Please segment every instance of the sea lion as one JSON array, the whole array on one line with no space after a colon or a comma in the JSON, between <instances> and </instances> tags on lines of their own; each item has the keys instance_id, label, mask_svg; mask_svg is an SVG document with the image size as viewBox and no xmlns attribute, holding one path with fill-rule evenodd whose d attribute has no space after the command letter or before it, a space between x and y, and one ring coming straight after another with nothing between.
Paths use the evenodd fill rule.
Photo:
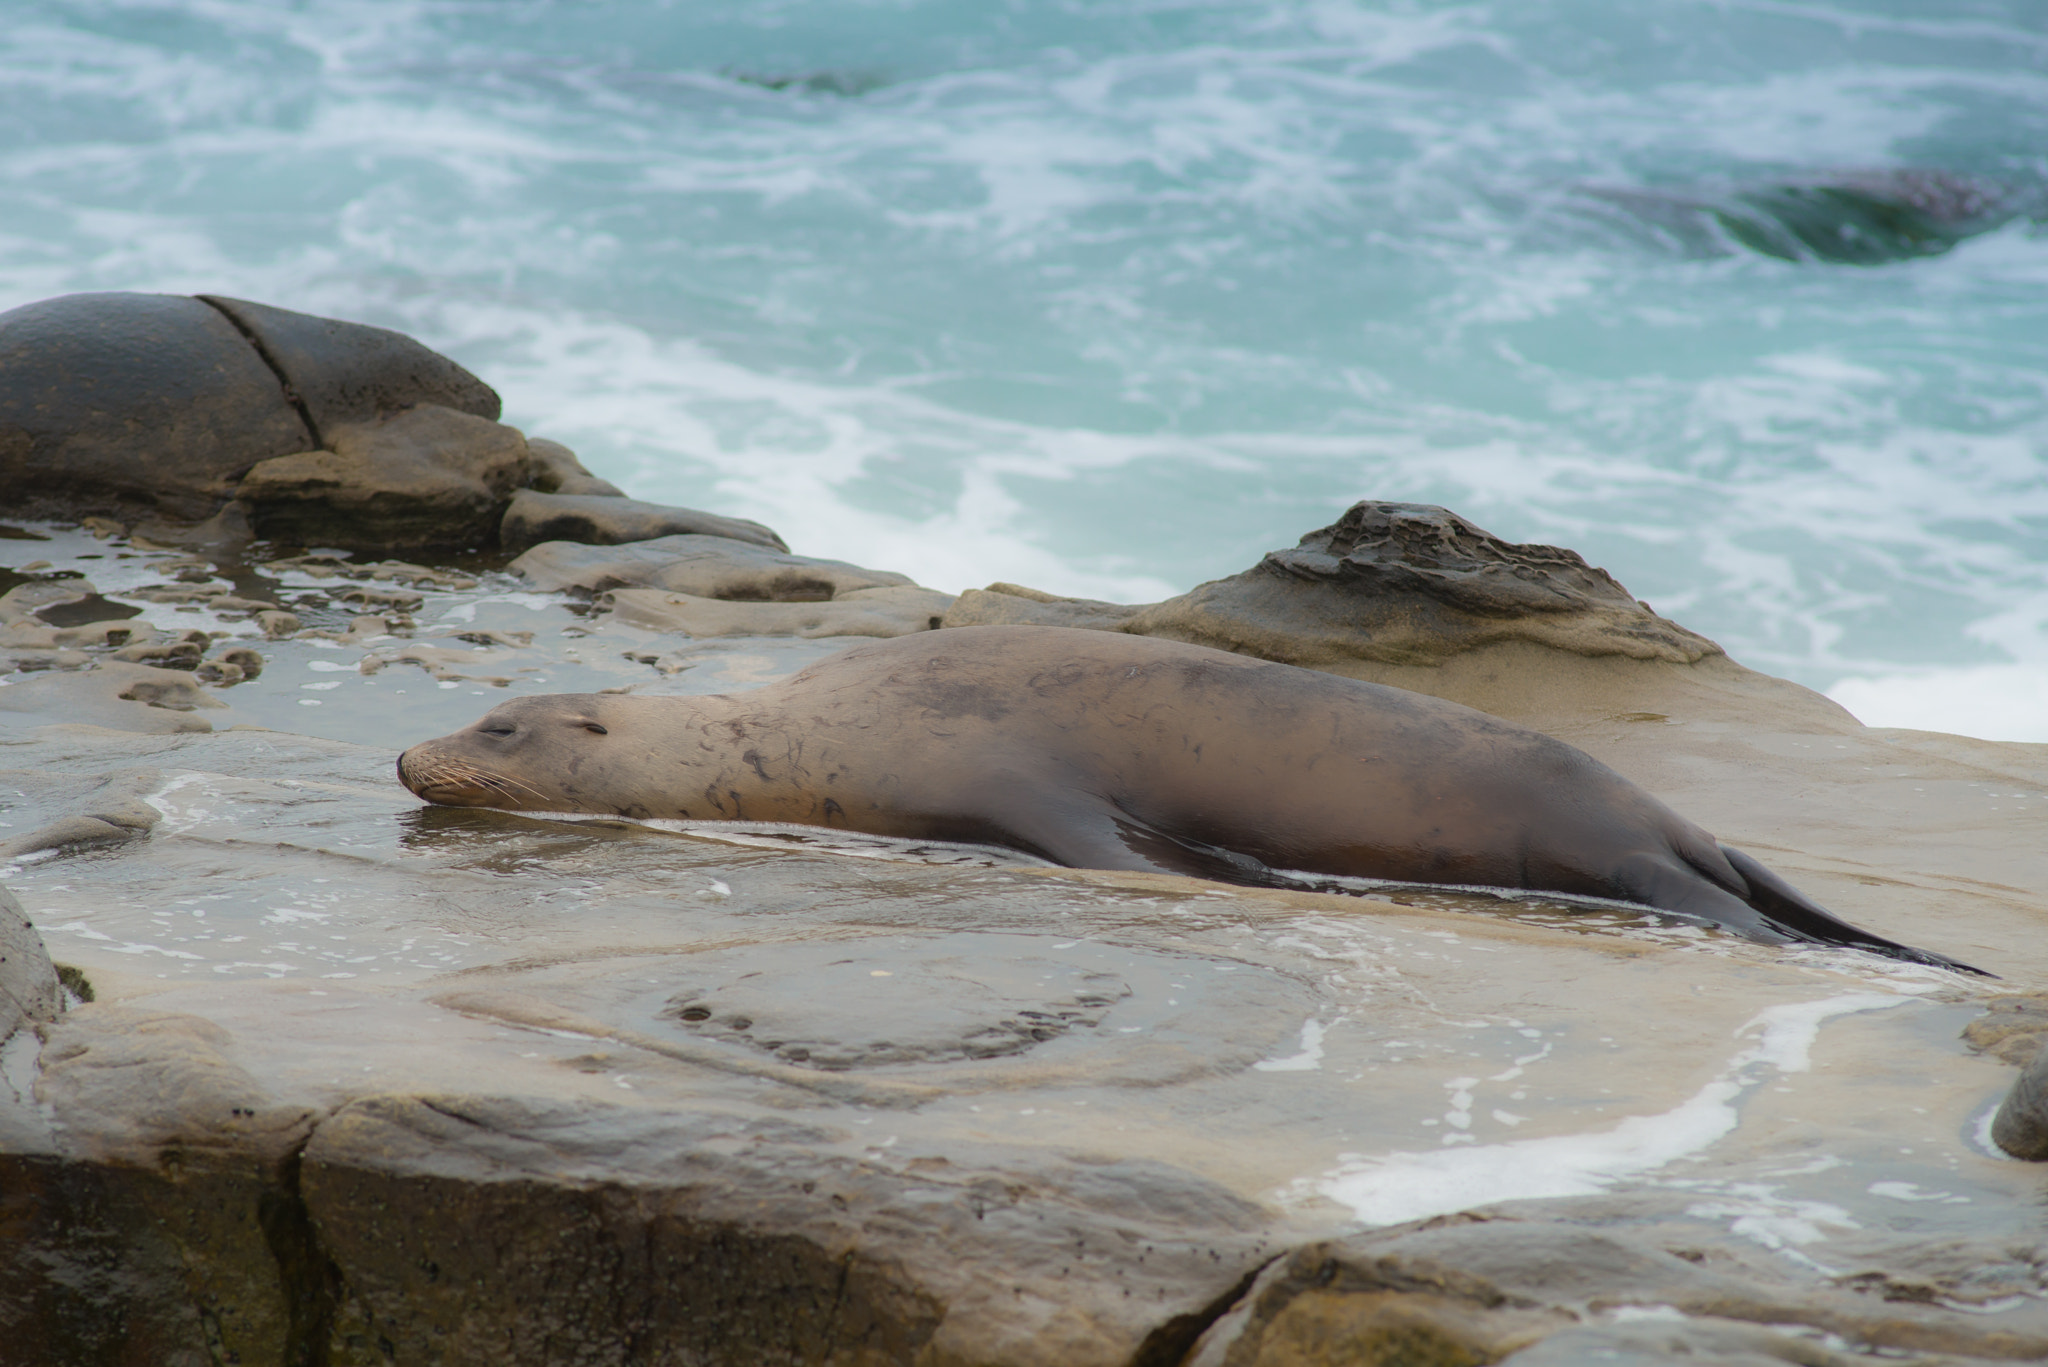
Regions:
<instances>
[{"instance_id":1,"label":"sea lion","mask_svg":"<svg viewBox=\"0 0 2048 1367\"><path fill-rule=\"evenodd\" d=\"M1724 846L1637 786L1571 745L1462 705L1411 692L1167 640L1057 627L952 628L851 647L777 683L734 696L547 695L508 700L466 730L410 748L397 761L400 781L436 804L661 818L801 823L901 837L1001 844L1071 867L1165 871L1254 885L1284 883L1283 872L1540 890L1633 902L1766 941L1847 945L1938 967L1966 967L1838 920L1747 855Z\"/></svg>"}]
</instances>

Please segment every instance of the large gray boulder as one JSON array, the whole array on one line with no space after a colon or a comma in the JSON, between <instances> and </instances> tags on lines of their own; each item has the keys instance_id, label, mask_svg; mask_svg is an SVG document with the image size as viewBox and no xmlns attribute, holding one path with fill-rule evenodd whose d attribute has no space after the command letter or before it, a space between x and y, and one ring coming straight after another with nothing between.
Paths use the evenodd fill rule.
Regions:
<instances>
[{"instance_id":1,"label":"large gray boulder","mask_svg":"<svg viewBox=\"0 0 2048 1367\"><path fill-rule=\"evenodd\" d=\"M419 404L434 404L494 422L501 414L501 400L495 391L458 364L400 332L219 296L205 295L198 298L231 321L281 380L320 444L340 425L365 423Z\"/></svg>"},{"instance_id":2,"label":"large gray boulder","mask_svg":"<svg viewBox=\"0 0 2048 1367\"><path fill-rule=\"evenodd\" d=\"M177 296L137 294L81 294L46 300L0 314L0 487L8 488L11 515L155 514L184 519L204 519L227 501L241 475L258 461L313 447L316 439L276 375L229 318L200 300Z\"/></svg>"}]
</instances>

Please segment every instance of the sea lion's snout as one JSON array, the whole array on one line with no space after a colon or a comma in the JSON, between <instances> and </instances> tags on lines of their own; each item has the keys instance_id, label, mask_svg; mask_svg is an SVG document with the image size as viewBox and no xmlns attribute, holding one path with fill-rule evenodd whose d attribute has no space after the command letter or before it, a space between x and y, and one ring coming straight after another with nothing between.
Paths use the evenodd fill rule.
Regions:
<instances>
[{"instance_id":1,"label":"sea lion's snout","mask_svg":"<svg viewBox=\"0 0 2048 1367\"><path fill-rule=\"evenodd\" d=\"M600 718L598 701L581 695L533 696L506 702L460 731L410 747L397 758L397 777L417 797L434 804L521 810L583 810L574 788L562 790L558 776L578 770L583 756L581 746L610 733Z\"/></svg>"},{"instance_id":2,"label":"sea lion's snout","mask_svg":"<svg viewBox=\"0 0 2048 1367\"><path fill-rule=\"evenodd\" d=\"M410 748L399 755L396 772L401 783L422 800L439 805L488 806L501 807L517 805L503 785L503 780L466 759L448 752L443 741L428 741Z\"/></svg>"}]
</instances>

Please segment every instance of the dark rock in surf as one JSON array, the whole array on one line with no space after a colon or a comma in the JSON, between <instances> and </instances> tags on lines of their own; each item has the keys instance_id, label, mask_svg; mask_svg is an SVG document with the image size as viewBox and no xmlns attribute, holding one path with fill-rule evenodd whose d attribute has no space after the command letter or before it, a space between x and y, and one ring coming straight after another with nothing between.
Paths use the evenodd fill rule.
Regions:
<instances>
[{"instance_id":1,"label":"dark rock in surf","mask_svg":"<svg viewBox=\"0 0 2048 1367\"><path fill-rule=\"evenodd\" d=\"M1976 176L1934 169L1897 168L1839 171L1765 184L1716 189L1580 186L1577 195L1615 207L1656 240L1692 257L1727 256L1737 247L1785 261L1874 266L1941 254L1963 241L2024 217L2040 218L2048 202L2041 192Z\"/></svg>"},{"instance_id":2,"label":"dark rock in surf","mask_svg":"<svg viewBox=\"0 0 2048 1367\"><path fill-rule=\"evenodd\" d=\"M755 522L696 510L642 502L623 497L524 490L515 493L499 527L499 545L506 550L521 550L544 542L559 541L604 545L643 542L674 535L703 535L750 543L787 553L787 544L772 529Z\"/></svg>"}]
</instances>

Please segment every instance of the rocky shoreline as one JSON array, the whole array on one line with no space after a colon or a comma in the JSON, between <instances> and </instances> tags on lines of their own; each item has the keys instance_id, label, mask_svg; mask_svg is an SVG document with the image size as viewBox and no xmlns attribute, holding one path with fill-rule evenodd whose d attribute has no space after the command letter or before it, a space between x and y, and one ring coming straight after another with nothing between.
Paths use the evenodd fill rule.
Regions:
<instances>
[{"instance_id":1,"label":"rocky shoreline","mask_svg":"<svg viewBox=\"0 0 2048 1367\"><path fill-rule=\"evenodd\" d=\"M954 597L885 571L798 555L758 523L630 501L557 445L498 424L497 397L466 371L399 335L230 300L82 295L0 315L0 476L32 496L0 545L0 1168L0 1326L28 1360L71 1363L732 1362L1279 1364L1320 1362L2009 1361L2048 1356L2048 1238L2037 1209L2048 1157L2048 1016L2041 1004L2048 748L1868 729L1818 694L1746 669L1565 549L1504 543L1443 508L1367 502L1240 574L1151 606L1084 602L1004 583ZM1356 897L1050 869L994 851L419 808L388 773L399 744L460 725L507 691L719 692L767 681L858 638L1020 621L1164 636L1431 692L1549 730L1594 754L1879 932L1938 945L2005 975L1990 986L1843 953L1771 951L1698 930L1543 901L1388 888Z\"/></svg>"}]
</instances>

